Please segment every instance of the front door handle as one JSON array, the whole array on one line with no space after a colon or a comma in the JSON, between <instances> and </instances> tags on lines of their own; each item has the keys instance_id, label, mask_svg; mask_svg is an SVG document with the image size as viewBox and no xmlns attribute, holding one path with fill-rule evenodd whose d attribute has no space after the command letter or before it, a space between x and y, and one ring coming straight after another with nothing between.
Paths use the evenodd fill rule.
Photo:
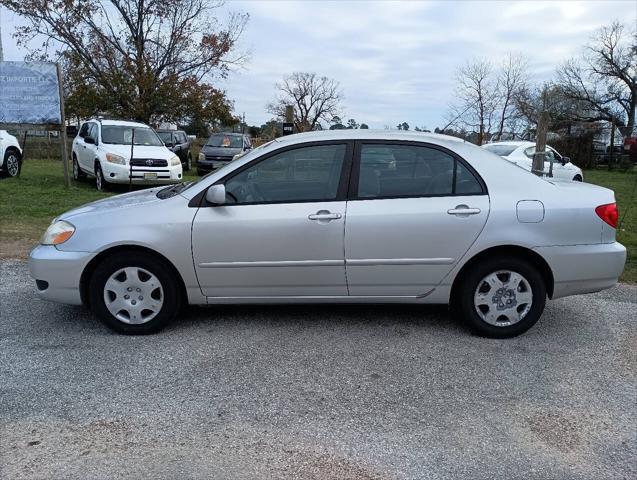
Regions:
<instances>
[{"instance_id":1,"label":"front door handle","mask_svg":"<svg viewBox=\"0 0 637 480\"><path fill-rule=\"evenodd\" d=\"M478 214L482 211L478 208L471 208L467 205L461 204L452 209L447 210L447 213L451 215L461 216L465 216Z\"/></svg>"},{"instance_id":2,"label":"front door handle","mask_svg":"<svg viewBox=\"0 0 637 480\"><path fill-rule=\"evenodd\" d=\"M314 214L310 214L308 217L309 220L318 221L327 221L334 220L342 218L342 215L339 213L332 213L326 210L321 210Z\"/></svg>"}]
</instances>

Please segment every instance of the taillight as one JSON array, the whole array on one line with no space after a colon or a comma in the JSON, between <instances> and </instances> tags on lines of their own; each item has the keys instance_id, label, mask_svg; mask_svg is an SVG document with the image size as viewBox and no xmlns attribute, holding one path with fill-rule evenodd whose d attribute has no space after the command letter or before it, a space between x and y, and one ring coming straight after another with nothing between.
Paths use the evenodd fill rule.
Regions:
<instances>
[{"instance_id":1,"label":"taillight","mask_svg":"<svg viewBox=\"0 0 637 480\"><path fill-rule=\"evenodd\" d=\"M619 212L616 203L611 203L598 206L595 210L596 214L606 223L612 227L616 229L618 224Z\"/></svg>"}]
</instances>

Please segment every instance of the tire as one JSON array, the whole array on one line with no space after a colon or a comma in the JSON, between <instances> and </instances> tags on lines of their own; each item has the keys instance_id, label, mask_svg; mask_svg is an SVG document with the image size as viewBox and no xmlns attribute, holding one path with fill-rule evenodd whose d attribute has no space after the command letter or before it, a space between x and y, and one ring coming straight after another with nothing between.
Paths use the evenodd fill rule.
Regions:
<instances>
[{"instance_id":1,"label":"tire","mask_svg":"<svg viewBox=\"0 0 637 480\"><path fill-rule=\"evenodd\" d=\"M82 171L77 160L77 156L73 155L72 163L73 173L73 178L75 181L79 181L85 178L86 174Z\"/></svg>"},{"instance_id":2,"label":"tire","mask_svg":"<svg viewBox=\"0 0 637 480\"><path fill-rule=\"evenodd\" d=\"M103 175L101 167L99 164L96 164L95 169L96 187L97 191L101 191L102 192L107 190L107 183Z\"/></svg>"},{"instance_id":3,"label":"tire","mask_svg":"<svg viewBox=\"0 0 637 480\"><path fill-rule=\"evenodd\" d=\"M3 166L4 170L4 175L10 177L16 177L20 174L22 161L19 153L13 148L6 149L4 156Z\"/></svg>"},{"instance_id":4,"label":"tire","mask_svg":"<svg viewBox=\"0 0 637 480\"><path fill-rule=\"evenodd\" d=\"M581 176L580 175L576 175L573 179L573 181L580 182L584 181L583 180Z\"/></svg>"},{"instance_id":5,"label":"tire","mask_svg":"<svg viewBox=\"0 0 637 480\"><path fill-rule=\"evenodd\" d=\"M97 266L90 279L89 285L90 305L96 315L108 327L118 333L132 335L139 335L157 333L175 318L181 306L182 298L180 287L170 266L160 258L144 252L132 251L116 254L106 258Z\"/></svg>"},{"instance_id":6,"label":"tire","mask_svg":"<svg viewBox=\"0 0 637 480\"><path fill-rule=\"evenodd\" d=\"M192 157L190 153L189 153L186 161L184 165L183 166L183 170L186 171L190 171L192 167Z\"/></svg>"},{"instance_id":7,"label":"tire","mask_svg":"<svg viewBox=\"0 0 637 480\"><path fill-rule=\"evenodd\" d=\"M546 287L540 272L530 263L523 259L515 257L504 257L484 260L471 267L463 276L454 299L453 309L476 335L492 338L507 338L519 335L530 329L539 319L544 309L546 301ZM511 307L506 308L507 302L511 302ZM511 288L511 282L515 282L515 288Z\"/></svg>"}]
</instances>

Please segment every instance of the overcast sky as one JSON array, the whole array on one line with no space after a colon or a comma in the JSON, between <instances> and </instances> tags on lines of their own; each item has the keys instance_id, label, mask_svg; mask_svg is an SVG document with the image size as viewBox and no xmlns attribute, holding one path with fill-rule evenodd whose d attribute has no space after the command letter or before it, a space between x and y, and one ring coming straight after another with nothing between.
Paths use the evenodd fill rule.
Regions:
<instances>
[{"instance_id":1,"label":"overcast sky","mask_svg":"<svg viewBox=\"0 0 637 480\"><path fill-rule=\"evenodd\" d=\"M241 43L241 48L250 51L251 59L244 69L234 71L221 85L235 103L235 112L240 115L245 112L247 123L260 125L271 117L265 111L265 105L275 94L274 83L292 71L308 71L334 78L341 83L344 97L342 118L353 118L374 128L382 128L406 121L412 126L425 126L432 129L443 124L448 105L454 100L454 70L474 56L486 57L497 63L509 50L524 53L530 62L532 80L540 82L551 78L556 66L570 56L577 55L596 29L617 19L633 27L637 21L637 1L497 2L466 1L462 2L327 2L260 1L229 1L223 10L249 13L251 17ZM25 54L16 47L12 34L19 20L3 9L1 15L5 60L21 60Z\"/></svg>"}]
</instances>

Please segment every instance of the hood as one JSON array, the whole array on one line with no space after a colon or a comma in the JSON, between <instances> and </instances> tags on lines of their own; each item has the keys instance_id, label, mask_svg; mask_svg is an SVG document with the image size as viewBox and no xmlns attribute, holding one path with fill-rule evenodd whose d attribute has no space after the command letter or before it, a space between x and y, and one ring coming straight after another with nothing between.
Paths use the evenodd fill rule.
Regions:
<instances>
[{"instance_id":1,"label":"hood","mask_svg":"<svg viewBox=\"0 0 637 480\"><path fill-rule=\"evenodd\" d=\"M58 219L69 219L76 216L86 214L92 214L96 213L101 214L107 211L116 209L120 210L162 201L157 196L158 188L152 188L123 194L92 202L66 212L58 217Z\"/></svg>"},{"instance_id":2,"label":"hood","mask_svg":"<svg viewBox=\"0 0 637 480\"><path fill-rule=\"evenodd\" d=\"M144 158L163 159L168 160L174 156L174 153L164 146L149 146L135 145L133 148L133 158ZM107 144L102 144L101 147L105 150L121 156L127 159L131 158L131 145Z\"/></svg>"},{"instance_id":3,"label":"hood","mask_svg":"<svg viewBox=\"0 0 637 480\"><path fill-rule=\"evenodd\" d=\"M218 147L203 145L202 150L205 154L213 156L233 156L242 153L243 149L241 148Z\"/></svg>"}]
</instances>

